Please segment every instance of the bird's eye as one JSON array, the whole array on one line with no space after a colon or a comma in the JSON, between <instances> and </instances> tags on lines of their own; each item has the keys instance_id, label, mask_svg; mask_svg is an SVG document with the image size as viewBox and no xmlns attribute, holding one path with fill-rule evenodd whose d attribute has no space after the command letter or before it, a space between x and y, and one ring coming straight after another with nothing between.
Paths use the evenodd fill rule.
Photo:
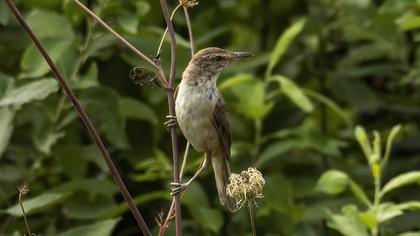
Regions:
<instances>
[{"instance_id":1,"label":"bird's eye","mask_svg":"<svg viewBox=\"0 0 420 236\"><path fill-rule=\"evenodd\" d=\"M222 61L223 57L219 55L217 55L216 57L215 55L215 60L218 61Z\"/></svg>"}]
</instances>

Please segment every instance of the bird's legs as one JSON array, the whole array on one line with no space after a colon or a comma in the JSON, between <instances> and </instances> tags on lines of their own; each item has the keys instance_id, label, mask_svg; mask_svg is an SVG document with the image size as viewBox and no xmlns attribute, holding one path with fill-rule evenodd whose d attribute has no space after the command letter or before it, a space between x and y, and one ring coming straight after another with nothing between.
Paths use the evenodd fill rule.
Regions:
<instances>
[{"instance_id":1,"label":"bird's legs","mask_svg":"<svg viewBox=\"0 0 420 236\"><path fill-rule=\"evenodd\" d=\"M169 190L171 191L171 195L175 195L186 190L191 183L198 177L203 170L207 167L208 163L208 158L206 153L204 156L204 159L199 168L193 176L185 183L173 183L169 184L173 187Z\"/></svg>"},{"instance_id":2,"label":"bird's legs","mask_svg":"<svg viewBox=\"0 0 420 236\"><path fill-rule=\"evenodd\" d=\"M172 127L175 127L177 124L177 120L176 116L171 115L167 115L166 118L168 119L164 124L168 129Z\"/></svg>"}]
</instances>

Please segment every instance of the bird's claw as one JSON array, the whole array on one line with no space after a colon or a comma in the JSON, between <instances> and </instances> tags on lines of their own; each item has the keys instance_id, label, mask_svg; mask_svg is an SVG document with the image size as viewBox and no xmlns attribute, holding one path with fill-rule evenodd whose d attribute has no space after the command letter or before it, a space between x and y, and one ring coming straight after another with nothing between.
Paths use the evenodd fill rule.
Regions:
<instances>
[{"instance_id":1,"label":"bird's claw","mask_svg":"<svg viewBox=\"0 0 420 236\"><path fill-rule=\"evenodd\" d=\"M170 191L172 196L174 196L181 193L187 189L188 185L189 184L181 183L173 183L169 184L171 185Z\"/></svg>"},{"instance_id":2,"label":"bird's claw","mask_svg":"<svg viewBox=\"0 0 420 236\"><path fill-rule=\"evenodd\" d=\"M164 124L168 129L172 127L175 127L177 124L177 120L176 116L171 115L167 115L166 118L168 119Z\"/></svg>"}]
</instances>

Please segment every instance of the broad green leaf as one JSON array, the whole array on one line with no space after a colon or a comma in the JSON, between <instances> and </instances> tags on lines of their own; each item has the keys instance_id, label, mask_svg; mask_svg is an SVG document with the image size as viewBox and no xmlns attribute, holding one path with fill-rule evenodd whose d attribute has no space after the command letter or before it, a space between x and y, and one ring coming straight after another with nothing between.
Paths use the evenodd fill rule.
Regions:
<instances>
[{"instance_id":1,"label":"broad green leaf","mask_svg":"<svg viewBox=\"0 0 420 236\"><path fill-rule=\"evenodd\" d=\"M360 221L358 215L357 208L352 205L347 205L342 208L342 214L334 214L328 211L327 212L327 223L328 227L335 229L340 232L344 236L367 236L369 235L366 228Z\"/></svg>"},{"instance_id":2,"label":"broad green leaf","mask_svg":"<svg viewBox=\"0 0 420 236\"><path fill-rule=\"evenodd\" d=\"M288 208L292 205L293 191L293 187L289 180L280 174L272 174L264 177L266 182L264 189L264 194L263 205L269 209L273 210L279 213L288 213L290 209Z\"/></svg>"},{"instance_id":3,"label":"broad green leaf","mask_svg":"<svg viewBox=\"0 0 420 236\"><path fill-rule=\"evenodd\" d=\"M68 193L45 193L32 198L24 199L23 204L25 209L26 215L28 215L45 210L54 206L60 203L65 199L71 195ZM22 212L21 208L19 204L17 204L7 209L6 212L11 215L18 216L22 216Z\"/></svg>"},{"instance_id":4,"label":"broad green leaf","mask_svg":"<svg viewBox=\"0 0 420 236\"><path fill-rule=\"evenodd\" d=\"M371 206L372 204L371 202L364 191L363 190L357 183L350 179L350 188L352 192L358 200L365 204L367 206Z\"/></svg>"},{"instance_id":5,"label":"broad green leaf","mask_svg":"<svg viewBox=\"0 0 420 236\"><path fill-rule=\"evenodd\" d=\"M112 196L118 192L118 190L115 184L112 180L104 179L95 179L91 178L93 179L79 179L68 182L61 185L53 189L53 191L58 192L65 192L84 191L90 193L89 197L93 198L97 195L101 195Z\"/></svg>"},{"instance_id":6,"label":"broad green leaf","mask_svg":"<svg viewBox=\"0 0 420 236\"><path fill-rule=\"evenodd\" d=\"M94 197L90 197L86 192L79 192L81 193L76 193L68 200L63 204L63 213L67 218L71 219L75 219L84 220L91 219L93 220L98 218L104 214L116 205L114 202L113 197L102 195L97 195Z\"/></svg>"},{"instance_id":7,"label":"broad green leaf","mask_svg":"<svg viewBox=\"0 0 420 236\"><path fill-rule=\"evenodd\" d=\"M279 141L275 142L264 149L259 157L255 165L258 167L260 167L275 158L279 156L296 147L296 146L299 141L295 140L287 140L283 141Z\"/></svg>"},{"instance_id":8,"label":"broad green leaf","mask_svg":"<svg viewBox=\"0 0 420 236\"><path fill-rule=\"evenodd\" d=\"M26 49L23 54L21 61L21 66L23 71L20 77L25 78L33 78L42 76L46 74L50 71L50 67L42 56L37 48L31 43ZM43 40L43 45L54 63L55 62L59 61L63 56L66 50L70 48L73 41L73 39L65 38L50 38Z\"/></svg>"},{"instance_id":9,"label":"broad green leaf","mask_svg":"<svg viewBox=\"0 0 420 236\"><path fill-rule=\"evenodd\" d=\"M420 232L406 232L404 233L398 234L398 236L420 236Z\"/></svg>"},{"instance_id":10,"label":"broad green leaf","mask_svg":"<svg viewBox=\"0 0 420 236\"><path fill-rule=\"evenodd\" d=\"M196 210L192 211L192 214L196 221L204 228L209 230L215 234L219 234L219 232L224 222L224 217L221 211L220 210L204 207L197 207Z\"/></svg>"},{"instance_id":11,"label":"broad green leaf","mask_svg":"<svg viewBox=\"0 0 420 236\"><path fill-rule=\"evenodd\" d=\"M151 192L145 193L137 196L132 200L134 201L136 205L140 205L140 206L151 201L160 200L165 200L169 201L173 198L169 195L167 191L154 191L156 192ZM129 210L127 203L124 200L123 202L114 207L111 208L106 211L100 218L102 219L106 219L116 217L121 215L125 212Z\"/></svg>"},{"instance_id":12,"label":"broad green leaf","mask_svg":"<svg viewBox=\"0 0 420 236\"><path fill-rule=\"evenodd\" d=\"M10 17L10 15L8 7L6 6L5 1L1 1L0 4L0 25L2 25L4 26L8 24Z\"/></svg>"},{"instance_id":13,"label":"broad green leaf","mask_svg":"<svg viewBox=\"0 0 420 236\"><path fill-rule=\"evenodd\" d=\"M68 20L68 18L61 14L55 12L38 9L34 9L36 10L31 11L26 18L27 23L28 23L34 32L36 32L37 36L42 39L49 38L59 38L63 39L70 40L74 38L74 33L71 24Z\"/></svg>"},{"instance_id":14,"label":"broad green leaf","mask_svg":"<svg viewBox=\"0 0 420 236\"><path fill-rule=\"evenodd\" d=\"M266 72L266 77L270 76L274 67L275 67L282 57L284 53L292 42L303 29L305 24L306 19L300 19L292 24L291 26L287 28L285 32L280 36L277 42L270 59Z\"/></svg>"},{"instance_id":15,"label":"broad green leaf","mask_svg":"<svg viewBox=\"0 0 420 236\"><path fill-rule=\"evenodd\" d=\"M319 178L317 183L315 187L316 190L327 194L331 194L333 195L338 194L344 191L347 187L349 183L349 177L344 172L337 170L329 170L325 172L324 172L320 178Z\"/></svg>"},{"instance_id":16,"label":"broad green leaf","mask_svg":"<svg viewBox=\"0 0 420 236\"><path fill-rule=\"evenodd\" d=\"M219 86L219 90L222 91L229 89L238 85L242 83L246 83L246 82L255 80L256 79L253 75L249 74L241 74L227 79Z\"/></svg>"},{"instance_id":17,"label":"broad green leaf","mask_svg":"<svg viewBox=\"0 0 420 236\"><path fill-rule=\"evenodd\" d=\"M9 143L10 137L11 137L14 126L13 124L13 120L15 112L11 109L7 107L0 107L0 158L1 158Z\"/></svg>"},{"instance_id":18,"label":"broad green leaf","mask_svg":"<svg viewBox=\"0 0 420 236\"><path fill-rule=\"evenodd\" d=\"M155 125L158 123L158 119L154 111L151 107L144 103L138 100L126 97L124 98L120 98L120 100L119 100L122 111L124 117L130 119L136 119L140 120L149 121L151 124Z\"/></svg>"},{"instance_id":19,"label":"broad green leaf","mask_svg":"<svg viewBox=\"0 0 420 236\"><path fill-rule=\"evenodd\" d=\"M278 82L280 85L280 90L294 103L305 112L312 112L314 108L311 102L306 96L300 87L291 80L283 76L279 75L275 75L271 77L270 76L269 80Z\"/></svg>"},{"instance_id":20,"label":"broad green leaf","mask_svg":"<svg viewBox=\"0 0 420 236\"><path fill-rule=\"evenodd\" d=\"M34 135L34 143L38 150L39 150L43 153L49 155L51 151L52 146L61 138L65 136L65 132L53 132L49 129L45 129L43 130L39 130L39 132Z\"/></svg>"},{"instance_id":21,"label":"broad green leaf","mask_svg":"<svg viewBox=\"0 0 420 236\"><path fill-rule=\"evenodd\" d=\"M390 202L384 202L386 203L381 203L378 208L377 214L377 218L378 222L384 222L393 218L399 216L403 214L403 210L402 209L398 209L394 203Z\"/></svg>"},{"instance_id":22,"label":"broad green leaf","mask_svg":"<svg viewBox=\"0 0 420 236\"><path fill-rule=\"evenodd\" d=\"M420 171L414 171L406 173L397 176L392 179L387 183L385 185L381 191L382 196L391 191L397 188L405 186L411 184L420 184Z\"/></svg>"},{"instance_id":23,"label":"broad green leaf","mask_svg":"<svg viewBox=\"0 0 420 236\"><path fill-rule=\"evenodd\" d=\"M352 126L352 122L350 118L349 119L349 114L346 113L343 109L339 107L337 103L336 103L331 99L327 97L322 94L318 93L315 91L307 89L303 89L304 93L310 97L311 97L319 101L324 104L328 107L333 111L339 115L346 123L350 128Z\"/></svg>"},{"instance_id":24,"label":"broad green leaf","mask_svg":"<svg viewBox=\"0 0 420 236\"><path fill-rule=\"evenodd\" d=\"M190 208L191 209L197 208L197 206L205 207L209 207L209 202L207 196L204 191L200 184L196 183L194 183L190 185L190 186L187 193L184 198L182 202L184 204Z\"/></svg>"},{"instance_id":25,"label":"broad green leaf","mask_svg":"<svg viewBox=\"0 0 420 236\"><path fill-rule=\"evenodd\" d=\"M370 212L360 212L358 216L360 221L364 224L367 228L372 229L376 228L378 224L378 222L376 218L374 213Z\"/></svg>"},{"instance_id":26,"label":"broad green leaf","mask_svg":"<svg viewBox=\"0 0 420 236\"><path fill-rule=\"evenodd\" d=\"M414 30L418 28L420 28L420 16L418 15L414 15L411 13L407 13L403 15L403 16L396 20L396 22L399 28L404 31Z\"/></svg>"},{"instance_id":27,"label":"broad green leaf","mask_svg":"<svg viewBox=\"0 0 420 236\"><path fill-rule=\"evenodd\" d=\"M258 119L266 116L272 108L274 104L273 102L265 103L265 90L263 82L257 79L253 75L247 74L239 74L227 80L222 87L222 89L230 88L230 89L238 100L234 107L236 109L241 113L252 119Z\"/></svg>"},{"instance_id":28,"label":"broad green leaf","mask_svg":"<svg viewBox=\"0 0 420 236\"><path fill-rule=\"evenodd\" d=\"M121 107L119 102L120 96L113 90L108 88L102 87L95 87L83 91L80 97L80 100L85 107L88 113L91 117L91 119L97 120L97 124L99 128L105 135L108 141L117 148L123 149L128 147L129 145L125 130L125 121Z\"/></svg>"},{"instance_id":29,"label":"broad green leaf","mask_svg":"<svg viewBox=\"0 0 420 236\"><path fill-rule=\"evenodd\" d=\"M40 80L34 81L13 89L0 99L0 106L8 106L12 105L18 107L26 103L31 102L35 100L41 100L45 98L50 94L58 90L58 86L57 82L53 79L44 79Z\"/></svg>"},{"instance_id":30,"label":"broad green leaf","mask_svg":"<svg viewBox=\"0 0 420 236\"><path fill-rule=\"evenodd\" d=\"M121 220L119 218L117 219L112 219L95 223L94 224L77 227L64 232L58 234L57 236L110 236L117 223Z\"/></svg>"},{"instance_id":31,"label":"broad green leaf","mask_svg":"<svg viewBox=\"0 0 420 236\"><path fill-rule=\"evenodd\" d=\"M128 11L123 10L119 12L119 17L118 15L117 21L122 28L127 32L131 34L136 34L139 26L139 20L137 16L129 11Z\"/></svg>"}]
</instances>

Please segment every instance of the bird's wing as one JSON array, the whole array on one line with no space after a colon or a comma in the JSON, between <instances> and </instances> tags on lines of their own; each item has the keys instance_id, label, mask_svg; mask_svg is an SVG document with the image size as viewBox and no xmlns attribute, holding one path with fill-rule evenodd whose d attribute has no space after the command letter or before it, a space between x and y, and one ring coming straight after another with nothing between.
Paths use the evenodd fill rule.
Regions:
<instances>
[{"instance_id":1,"label":"bird's wing","mask_svg":"<svg viewBox=\"0 0 420 236\"><path fill-rule=\"evenodd\" d=\"M228 111L224 101L222 97L220 96L214 108L212 118L214 127L216 128L220 142L227 159L229 159L230 155L231 139L231 131L229 122L228 117Z\"/></svg>"}]
</instances>

